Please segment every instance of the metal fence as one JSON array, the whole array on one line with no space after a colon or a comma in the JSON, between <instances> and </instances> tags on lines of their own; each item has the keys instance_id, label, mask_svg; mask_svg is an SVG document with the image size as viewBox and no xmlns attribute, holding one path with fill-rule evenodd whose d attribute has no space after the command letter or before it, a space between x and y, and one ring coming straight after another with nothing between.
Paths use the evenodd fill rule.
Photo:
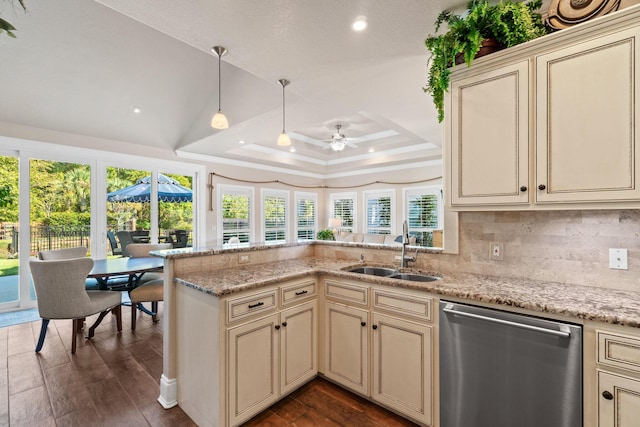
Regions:
<instances>
[{"instance_id":1,"label":"metal fence","mask_svg":"<svg viewBox=\"0 0 640 427\"><path fill-rule=\"evenodd\" d=\"M30 253L35 254L39 251L82 246L90 248L90 226L84 226L69 227L59 226L32 226L30 236ZM10 228L11 242L9 251L13 253L18 253L19 247L19 231L17 227Z\"/></svg>"}]
</instances>

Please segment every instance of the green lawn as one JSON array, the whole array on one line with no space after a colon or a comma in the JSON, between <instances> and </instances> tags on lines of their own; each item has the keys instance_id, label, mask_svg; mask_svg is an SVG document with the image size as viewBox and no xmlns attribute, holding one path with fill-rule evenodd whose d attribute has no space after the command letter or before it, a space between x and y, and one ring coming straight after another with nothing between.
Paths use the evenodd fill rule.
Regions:
<instances>
[{"instance_id":1,"label":"green lawn","mask_svg":"<svg viewBox=\"0 0 640 427\"><path fill-rule=\"evenodd\" d=\"M19 264L19 259L4 259L0 258L0 276L9 276L18 274Z\"/></svg>"}]
</instances>

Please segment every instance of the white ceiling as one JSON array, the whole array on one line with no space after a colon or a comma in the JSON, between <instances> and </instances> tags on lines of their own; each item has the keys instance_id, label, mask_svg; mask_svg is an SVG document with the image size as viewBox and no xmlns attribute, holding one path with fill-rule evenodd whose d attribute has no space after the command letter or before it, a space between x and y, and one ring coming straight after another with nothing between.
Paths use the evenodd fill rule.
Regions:
<instances>
[{"instance_id":1,"label":"white ceiling","mask_svg":"<svg viewBox=\"0 0 640 427\"><path fill-rule=\"evenodd\" d=\"M0 14L17 27L17 40L0 35L0 121L169 149L184 153L286 168L293 172L322 174L415 164L441 157L441 131L430 96L421 91L426 81L428 55L423 43L438 13L445 8L466 3L459 0L208 0L177 1L173 0L66 0L46 1L26 0L27 14L10 8L11 2L0 1ZM229 49L222 62L222 109L230 121L230 129L220 131L210 128L211 117L217 109L217 58L210 50L216 44ZM330 139L337 122L344 125L340 133L360 141L357 148L346 147L341 153L322 148L322 140ZM286 89L286 129L292 138L295 154L275 144L282 127L282 88L276 81L282 77L292 81ZM366 15L369 27L358 34L349 25L357 15ZM143 109L138 116L130 111L132 104Z\"/></svg>"}]
</instances>

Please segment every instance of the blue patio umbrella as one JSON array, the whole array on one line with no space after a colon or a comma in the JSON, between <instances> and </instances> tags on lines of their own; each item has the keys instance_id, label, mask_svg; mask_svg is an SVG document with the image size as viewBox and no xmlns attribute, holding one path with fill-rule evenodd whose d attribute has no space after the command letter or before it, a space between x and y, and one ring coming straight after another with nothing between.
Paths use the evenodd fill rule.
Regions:
<instances>
[{"instance_id":1,"label":"blue patio umbrella","mask_svg":"<svg viewBox=\"0 0 640 427\"><path fill-rule=\"evenodd\" d=\"M136 181L136 184L108 193L107 197L107 201L112 202L139 202L143 203L150 202L151 184L151 176L146 176ZM192 202L192 190L180 185L178 181L159 173L157 174L158 184L158 201L171 202L177 203L182 202Z\"/></svg>"}]
</instances>

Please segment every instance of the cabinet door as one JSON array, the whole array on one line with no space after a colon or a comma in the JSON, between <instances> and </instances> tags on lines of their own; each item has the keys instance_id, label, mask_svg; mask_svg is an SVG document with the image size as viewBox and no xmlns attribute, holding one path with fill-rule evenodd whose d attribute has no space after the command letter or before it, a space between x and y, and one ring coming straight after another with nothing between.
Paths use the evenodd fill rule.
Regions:
<instances>
[{"instance_id":1,"label":"cabinet door","mask_svg":"<svg viewBox=\"0 0 640 427\"><path fill-rule=\"evenodd\" d=\"M610 201L637 199L640 195L637 174L639 133L635 130L640 117L637 106L640 99L640 30L636 28L565 48L536 58L537 75L536 190L536 203L551 202Z\"/></svg>"},{"instance_id":2,"label":"cabinet door","mask_svg":"<svg viewBox=\"0 0 640 427\"><path fill-rule=\"evenodd\" d=\"M368 311L331 302L327 302L325 308L325 341L324 345L326 369L325 376L359 393L368 395L368 348L369 344L368 333Z\"/></svg>"},{"instance_id":3,"label":"cabinet door","mask_svg":"<svg viewBox=\"0 0 640 427\"><path fill-rule=\"evenodd\" d=\"M279 395L278 384L279 380L278 369L279 354L278 335L277 329L279 316L275 314L228 330L228 391L229 425L236 425L250 418L276 401Z\"/></svg>"},{"instance_id":4,"label":"cabinet door","mask_svg":"<svg viewBox=\"0 0 640 427\"><path fill-rule=\"evenodd\" d=\"M427 425L432 425L432 369L431 354L432 348L431 327L412 322L374 313L372 317L372 324L375 328L372 335L373 345L373 359L372 398L381 403Z\"/></svg>"},{"instance_id":5,"label":"cabinet door","mask_svg":"<svg viewBox=\"0 0 640 427\"><path fill-rule=\"evenodd\" d=\"M312 301L281 312L281 327L280 331L281 353L281 393L286 393L316 376L317 372L317 301Z\"/></svg>"},{"instance_id":6,"label":"cabinet door","mask_svg":"<svg viewBox=\"0 0 640 427\"><path fill-rule=\"evenodd\" d=\"M522 62L475 76L452 82L450 94L451 99L449 151L448 168L451 172L451 205L469 205L524 204L529 202L528 190L529 170L529 61Z\"/></svg>"},{"instance_id":7,"label":"cabinet door","mask_svg":"<svg viewBox=\"0 0 640 427\"><path fill-rule=\"evenodd\" d=\"M640 422L640 381L629 378L600 371L598 374L598 390L599 394L598 407L599 418L598 427L637 427Z\"/></svg>"}]
</instances>

